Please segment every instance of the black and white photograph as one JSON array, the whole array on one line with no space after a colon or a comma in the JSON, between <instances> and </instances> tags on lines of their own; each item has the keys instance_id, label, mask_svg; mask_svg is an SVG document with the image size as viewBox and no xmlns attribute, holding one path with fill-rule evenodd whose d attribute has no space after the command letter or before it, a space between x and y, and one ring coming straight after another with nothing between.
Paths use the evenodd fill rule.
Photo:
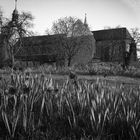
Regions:
<instances>
[{"instance_id":1,"label":"black and white photograph","mask_svg":"<svg viewBox=\"0 0 140 140\"><path fill-rule=\"evenodd\" d=\"M0 140L140 140L140 0L0 0Z\"/></svg>"}]
</instances>

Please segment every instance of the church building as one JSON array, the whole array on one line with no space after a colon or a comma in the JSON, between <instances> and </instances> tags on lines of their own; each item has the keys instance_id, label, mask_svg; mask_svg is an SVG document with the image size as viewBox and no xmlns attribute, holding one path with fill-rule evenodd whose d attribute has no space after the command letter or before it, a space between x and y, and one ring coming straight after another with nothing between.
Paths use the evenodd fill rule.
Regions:
<instances>
[{"instance_id":1,"label":"church building","mask_svg":"<svg viewBox=\"0 0 140 140\"><path fill-rule=\"evenodd\" d=\"M81 64L87 64L93 58L95 51L95 40L92 32L89 30L86 18L86 15L85 17L84 24L82 21L78 19L75 24L76 24L75 29L72 33L70 31L67 35L63 34L59 34L49 35L38 36L24 37L22 40L23 47L21 48L15 57L18 60L26 62L28 66L28 62L33 62L33 64L37 63L38 62L39 64L48 63L50 64L53 63L57 65L61 64L65 65L69 65L67 61L67 55L63 49L61 40L66 40L74 44L75 43L80 43L75 47L78 47L75 55L71 54L68 55L73 55L71 61L70 65ZM18 42L16 46L20 46ZM72 48L75 49L76 51L76 48ZM67 50L69 51L73 50L71 49L72 50Z\"/></svg>"},{"instance_id":2,"label":"church building","mask_svg":"<svg viewBox=\"0 0 140 140\"><path fill-rule=\"evenodd\" d=\"M15 3L15 8L12 15L12 19L8 24L7 26L3 26L1 29L0 40L0 65L3 66L3 64L9 60L9 59L13 61L14 60L26 63L26 66L29 66L29 63L32 63L32 65L48 63L49 64L53 64L62 66L67 65L67 56L62 46L60 39L67 39L70 43L72 40L71 41L72 37L73 34L74 38L79 40L83 43L80 43L79 48L76 54L72 57L71 64L72 65L78 64L82 64L86 65L89 61L96 59L106 62L113 62L124 63L126 56L127 55L130 62L137 61L136 45L134 40L126 28L120 28L101 30L94 31L90 32L87 22L87 18L85 14L85 17L84 22L78 19L75 24L77 25L74 32L73 33L69 32L66 36L66 34L59 34L49 35L37 36L23 37L22 40L22 47L20 42L18 41L15 46L15 49L10 51L10 47L8 46L7 39L9 42L11 35L10 37L9 27L13 27L14 28L18 22L19 15L17 9L17 3ZM15 56L11 55L11 51L15 50L19 50L18 51Z\"/></svg>"}]
</instances>

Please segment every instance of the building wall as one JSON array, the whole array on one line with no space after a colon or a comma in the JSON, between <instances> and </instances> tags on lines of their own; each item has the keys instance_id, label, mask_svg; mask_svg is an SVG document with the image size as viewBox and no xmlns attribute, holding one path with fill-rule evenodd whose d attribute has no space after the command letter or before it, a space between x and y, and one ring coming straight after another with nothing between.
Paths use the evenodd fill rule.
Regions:
<instances>
[{"instance_id":1,"label":"building wall","mask_svg":"<svg viewBox=\"0 0 140 140\"><path fill-rule=\"evenodd\" d=\"M126 54L128 51L128 58L131 62L131 60L136 61L137 58L136 47L134 40L131 36L127 29L125 28L118 28L114 29L110 29L104 30L93 31L94 36L96 41L96 51L95 58L97 58L101 60L102 61L111 61L123 62L123 64L126 59Z\"/></svg>"},{"instance_id":2,"label":"building wall","mask_svg":"<svg viewBox=\"0 0 140 140\"><path fill-rule=\"evenodd\" d=\"M8 65L10 61L10 56L7 43L6 42L4 39L1 39L0 42L0 67L2 67Z\"/></svg>"},{"instance_id":3,"label":"building wall","mask_svg":"<svg viewBox=\"0 0 140 140\"><path fill-rule=\"evenodd\" d=\"M129 39L126 39L122 40L108 40L96 41L96 57L97 57L102 61L108 61L113 62L111 61L115 62L114 61L120 62L118 63L124 62L125 53L127 52L130 53L130 58L129 58L131 62L134 61L136 61L137 57L136 48L135 42L132 42L134 41Z\"/></svg>"},{"instance_id":4,"label":"building wall","mask_svg":"<svg viewBox=\"0 0 140 140\"><path fill-rule=\"evenodd\" d=\"M77 64L87 64L91 59L92 61L92 59L94 56L96 47L95 44L95 40L93 36L85 36L83 40L83 42L80 46L79 52L73 57L71 65L72 63L72 65Z\"/></svg>"},{"instance_id":5,"label":"building wall","mask_svg":"<svg viewBox=\"0 0 140 140\"><path fill-rule=\"evenodd\" d=\"M115 61L122 62L123 60L123 55L125 48L125 42L121 40L104 40L102 41L97 41L96 44L96 58L97 56L100 60L101 58L101 61Z\"/></svg>"}]
</instances>

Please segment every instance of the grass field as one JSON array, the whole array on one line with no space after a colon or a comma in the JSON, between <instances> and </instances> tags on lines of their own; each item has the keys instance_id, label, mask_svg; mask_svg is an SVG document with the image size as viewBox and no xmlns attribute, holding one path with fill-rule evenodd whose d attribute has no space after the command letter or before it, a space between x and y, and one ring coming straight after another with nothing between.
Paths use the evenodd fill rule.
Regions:
<instances>
[{"instance_id":1,"label":"grass field","mask_svg":"<svg viewBox=\"0 0 140 140\"><path fill-rule=\"evenodd\" d=\"M0 138L10 140L22 139L35 140L97 140L120 140L129 139L133 140L140 138L140 85L139 87L140 80L133 78L117 77L119 76L113 77L109 76L105 77L101 76L78 76L78 79L69 79L68 76L38 75L33 75L29 73L25 73L21 75L14 75L1 78L0 87Z\"/></svg>"}]
</instances>

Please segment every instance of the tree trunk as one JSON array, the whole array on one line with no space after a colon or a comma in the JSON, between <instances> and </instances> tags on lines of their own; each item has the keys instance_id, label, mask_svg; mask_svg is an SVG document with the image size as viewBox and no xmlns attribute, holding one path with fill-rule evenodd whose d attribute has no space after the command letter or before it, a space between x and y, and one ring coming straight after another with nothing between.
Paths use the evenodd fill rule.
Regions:
<instances>
[{"instance_id":1,"label":"tree trunk","mask_svg":"<svg viewBox=\"0 0 140 140\"><path fill-rule=\"evenodd\" d=\"M68 60L68 68L71 64L71 57L69 57Z\"/></svg>"},{"instance_id":2,"label":"tree trunk","mask_svg":"<svg viewBox=\"0 0 140 140\"><path fill-rule=\"evenodd\" d=\"M15 64L15 59L14 58L13 47L11 53L12 65L12 69L13 71Z\"/></svg>"}]
</instances>

